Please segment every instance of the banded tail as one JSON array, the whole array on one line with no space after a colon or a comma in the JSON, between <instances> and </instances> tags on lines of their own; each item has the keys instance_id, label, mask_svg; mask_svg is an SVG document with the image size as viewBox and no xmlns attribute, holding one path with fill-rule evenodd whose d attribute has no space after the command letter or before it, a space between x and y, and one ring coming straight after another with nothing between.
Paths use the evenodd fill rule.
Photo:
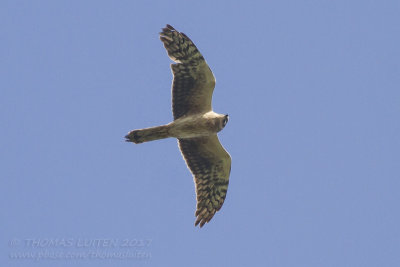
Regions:
<instances>
[{"instance_id":1,"label":"banded tail","mask_svg":"<svg viewBox=\"0 0 400 267\"><path fill-rule=\"evenodd\" d=\"M125 136L127 142L133 142L137 144L150 141L162 139L170 137L169 133L169 129L168 125L161 125L163 126L159 126L142 129L136 130L134 130L128 133L129 134Z\"/></svg>"}]
</instances>

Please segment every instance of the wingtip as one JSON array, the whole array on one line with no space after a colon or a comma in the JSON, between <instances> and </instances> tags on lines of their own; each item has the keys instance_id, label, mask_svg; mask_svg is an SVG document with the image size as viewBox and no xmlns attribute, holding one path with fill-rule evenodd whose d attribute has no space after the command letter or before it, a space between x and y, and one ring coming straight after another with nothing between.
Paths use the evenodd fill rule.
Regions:
<instances>
[{"instance_id":1,"label":"wingtip","mask_svg":"<svg viewBox=\"0 0 400 267\"><path fill-rule=\"evenodd\" d=\"M173 26L169 25L171 24L166 24L166 25L163 29L162 27L162 32L159 33L161 34L165 34L167 32L177 31L176 30Z\"/></svg>"},{"instance_id":2,"label":"wingtip","mask_svg":"<svg viewBox=\"0 0 400 267\"><path fill-rule=\"evenodd\" d=\"M198 224L202 221L201 220L200 218L197 218L194 225L196 227L199 225L200 228L202 228L204 224L200 224L200 225Z\"/></svg>"},{"instance_id":3,"label":"wingtip","mask_svg":"<svg viewBox=\"0 0 400 267\"><path fill-rule=\"evenodd\" d=\"M166 28L170 29L171 30L175 30L175 28L169 24L166 24Z\"/></svg>"},{"instance_id":4,"label":"wingtip","mask_svg":"<svg viewBox=\"0 0 400 267\"><path fill-rule=\"evenodd\" d=\"M195 227L199 226L199 228L202 228L205 224L207 221L201 219L197 219L195 223Z\"/></svg>"}]
</instances>

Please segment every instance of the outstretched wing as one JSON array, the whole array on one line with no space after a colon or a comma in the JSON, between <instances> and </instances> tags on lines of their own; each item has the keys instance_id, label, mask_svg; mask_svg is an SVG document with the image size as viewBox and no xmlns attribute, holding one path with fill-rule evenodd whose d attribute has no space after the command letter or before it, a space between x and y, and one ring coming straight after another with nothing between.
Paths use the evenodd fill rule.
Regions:
<instances>
[{"instance_id":1,"label":"outstretched wing","mask_svg":"<svg viewBox=\"0 0 400 267\"><path fill-rule=\"evenodd\" d=\"M214 215L223 205L227 192L231 167L231 158L219 141L217 135L213 135L208 137L201 137L186 139L179 139L179 146L183 156L189 168L193 174L196 189L197 201L197 208L195 214L196 218L195 227L200 223L200 227L211 220Z\"/></svg>"},{"instance_id":2,"label":"outstretched wing","mask_svg":"<svg viewBox=\"0 0 400 267\"><path fill-rule=\"evenodd\" d=\"M170 58L178 64L171 64L173 76L172 91L172 108L174 119L187 115L209 112L212 108L211 105L212 95L215 85L215 79L212 72L200 52L189 38L183 33L176 31L172 26L167 25L160 34L160 39L163 43Z\"/></svg>"}]
</instances>

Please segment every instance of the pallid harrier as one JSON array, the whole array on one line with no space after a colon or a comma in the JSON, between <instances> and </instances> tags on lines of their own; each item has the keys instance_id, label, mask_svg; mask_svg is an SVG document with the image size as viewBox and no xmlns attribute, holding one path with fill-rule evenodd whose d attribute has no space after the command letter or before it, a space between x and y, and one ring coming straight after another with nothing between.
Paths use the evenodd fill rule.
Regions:
<instances>
[{"instance_id":1,"label":"pallid harrier","mask_svg":"<svg viewBox=\"0 0 400 267\"><path fill-rule=\"evenodd\" d=\"M200 227L211 220L214 215L223 205L227 192L231 167L231 158L219 141L217 133L223 129L228 121L228 115L213 113L211 104L215 81L213 74L205 60L191 40L183 33L176 31L172 26L167 25L160 34L160 38L166 48L168 55L176 64L171 64L173 76L172 91L172 109L174 121L166 125L130 131L125 137L127 142L141 143L171 137L177 138L181 152L194 177L197 199L195 227L200 223Z\"/></svg>"}]
</instances>

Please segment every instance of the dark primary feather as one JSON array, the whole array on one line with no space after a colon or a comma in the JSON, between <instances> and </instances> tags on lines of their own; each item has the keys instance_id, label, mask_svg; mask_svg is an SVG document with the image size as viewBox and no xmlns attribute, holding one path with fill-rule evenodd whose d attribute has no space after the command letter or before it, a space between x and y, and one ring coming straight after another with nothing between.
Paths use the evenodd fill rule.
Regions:
<instances>
[{"instance_id":1,"label":"dark primary feather","mask_svg":"<svg viewBox=\"0 0 400 267\"><path fill-rule=\"evenodd\" d=\"M204 113L211 110L211 101L215 83L215 79L209 67L200 52L190 39L183 33L177 32L172 26L167 25L160 34L160 39L163 43L170 58L177 63L170 66L174 75L172 87L172 107L174 120L186 115L200 113Z\"/></svg>"},{"instance_id":2,"label":"dark primary feather","mask_svg":"<svg viewBox=\"0 0 400 267\"><path fill-rule=\"evenodd\" d=\"M175 30L172 26L167 24L165 28L161 29L163 30L160 34L160 38L164 45L170 58L175 62L188 63L195 61L200 61L205 60L194 44L186 35Z\"/></svg>"},{"instance_id":3,"label":"dark primary feather","mask_svg":"<svg viewBox=\"0 0 400 267\"><path fill-rule=\"evenodd\" d=\"M212 219L214 215L222 206L226 197L231 166L231 159L229 155L222 146L219 141L217 135L206 137L202 137L186 139L179 139L179 146L186 162L194 177L197 197L197 206L195 215L197 218L195 223L196 227L199 223L201 227Z\"/></svg>"}]
</instances>

